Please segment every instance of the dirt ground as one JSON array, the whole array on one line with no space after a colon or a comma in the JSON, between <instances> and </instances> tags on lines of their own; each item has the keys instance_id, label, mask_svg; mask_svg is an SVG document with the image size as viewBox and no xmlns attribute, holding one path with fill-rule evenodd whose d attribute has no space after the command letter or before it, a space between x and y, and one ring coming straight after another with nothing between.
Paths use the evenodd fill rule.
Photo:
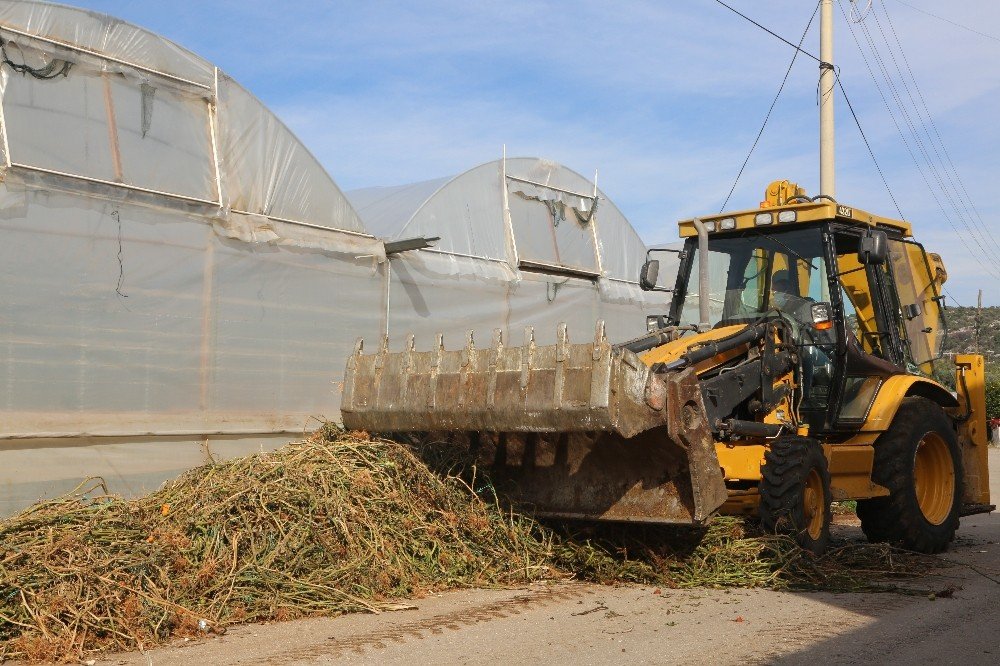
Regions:
<instances>
[{"instance_id":1,"label":"dirt ground","mask_svg":"<svg viewBox=\"0 0 1000 666\"><path fill-rule=\"evenodd\" d=\"M914 588L937 591L939 595L790 593L755 590L671 590L637 586L608 587L576 583L544 585L518 590L465 590L412 601L413 609L376 615L356 615L231 628L224 636L181 642L141 654L115 655L98 663L127 665L172 664L356 664L485 663L666 664L766 663L771 664L925 663L1000 664L1000 637L996 615L1000 606L1000 514L965 517L956 543L945 556L956 565L907 584ZM1000 498L1000 450L990 450L991 488L994 501ZM863 539L855 520L834 526L839 539Z\"/></svg>"}]
</instances>

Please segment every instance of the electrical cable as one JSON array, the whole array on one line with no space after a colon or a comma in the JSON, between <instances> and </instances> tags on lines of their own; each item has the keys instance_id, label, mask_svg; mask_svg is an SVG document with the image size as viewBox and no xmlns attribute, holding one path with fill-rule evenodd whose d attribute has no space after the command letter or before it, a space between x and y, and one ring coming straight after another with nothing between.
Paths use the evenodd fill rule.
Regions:
<instances>
[{"instance_id":1,"label":"electrical cable","mask_svg":"<svg viewBox=\"0 0 1000 666\"><path fill-rule=\"evenodd\" d=\"M741 166L732 186L723 203L720 212L724 211L735 190L742 175L764 132L773 111L783 91L793 67L800 52L804 52L801 48L815 18L820 6L818 1L795 50L776 94L772 101L754 141L748 153Z\"/></svg>"},{"instance_id":2,"label":"electrical cable","mask_svg":"<svg viewBox=\"0 0 1000 666\"><path fill-rule=\"evenodd\" d=\"M953 178L948 174L936 144L927 129L926 124L920 116L919 109L890 43L876 11L871 14L882 39L877 43L872 37L866 27L861 23L861 27L869 36L869 45L880 61L888 85L891 89L908 127L936 182L955 215L971 235L981 252L989 246L988 234L983 234L979 228L973 228L969 223L970 214L966 206L964 216L959 207L957 194L958 189ZM881 55L877 50L876 43L885 44L891 61L899 77L903 89L917 115L917 123L912 119ZM917 129L918 122L926 135L929 143L942 168L938 169ZM1000 252L1000 248L994 240L995 250ZM989 256L984 253L984 257L989 261ZM942 178L941 170L945 172Z\"/></svg>"},{"instance_id":3,"label":"electrical cable","mask_svg":"<svg viewBox=\"0 0 1000 666\"><path fill-rule=\"evenodd\" d=\"M880 177L901 219L906 219L890 187L883 171L878 162L853 106L840 78L838 77L836 82L843 96L871 158Z\"/></svg>"},{"instance_id":4,"label":"electrical cable","mask_svg":"<svg viewBox=\"0 0 1000 666\"><path fill-rule=\"evenodd\" d=\"M927 188L942 214L972 258L989 274L994 277L1000 278L974 251L965 237L948 214L912 149L881 86L869 61L864 49L861 45L841 2L837 2L848 25L849 30L876 88L905 147ZM883 74L888 78L887 72L876 52L875 56L877 61L883 68ZM868 43L874 48L871 38ZM864 29L864 23L859 24Z\"/></svg>"},{"instance_id":5,"label":"electrical cable","mask_svg":"<svg viewBox=\"0 0 1000 666\"><path fill-rule=\"evenodd\" d=\"M872 8L873 0L867 0L864 10L858 9L856 11L856 4L855 0L851 0L852 5L851 12L851 18L852 22L859 23L865 20Z\"/></svg>"},{"instance_id":6,"label":"electrical cable","mask_svg":"<svg viewBox=\"0 0 1000 666\"><path fill-rule=\"evenodd\" d=\"M838 72L836 78L836 83L844 95L856 124L879 174L901 218L904 217L881 168L878 163L871 146L861 127L860 122L846 94ZM824 64L820 58L785 39L776 33L728 5L720 0L715 1L759 28L776 37L786 44L795 48L797 53L801 53L817 62L822 66Z\"/></svg>"},{"instance_id":7,"label":"electrical cable","mask_svg":"<svg viewBox=\"0 0 1000 666\"><path fill-rule=\"evenodd\" d=\"M942 213L942 214L972 258L991 276L1000 278L990 267L989 263L984 263L974 251L948 214L927 178L906 138L884 93L881 88L862 47L844 10L842 3L838 2L848 24L854 41L860 52L868 70L902 140L921 177ZM714 0L719 4L755 26L771 35L817 62L822 66L825 64L821 59L744 14L721 0ZM878 164L870 144L861 127L858 116L849 100L838 74L836 83L844 95L856 124L884 184L889 192L898 212L903 217L896 200L881 168ZM876 58L884 70L884 65L876 53ZM869 44L871 42L869 32ZM893 87L892 92L896 92Z\"/></svg>"},{"instance_id":8,"label":"electrical cable","mask_svg":"<svg viewBox=\"0 0 1000 666\"><path fill-rule=\"evenodd\" d=\"M947 288L942 285L942 288L944 292L954 303L956 307L963 307L953 295L949 292Z\"/></svg>"},{"instance_id":9,"label":"electrical cable","mask_svg":"<svg viewBox=\"0 0 1000 666\"><path fill-rule=\"evenodd\" d=\"M805 55L811 58L817 62L821 62L820 58L801 48L801 45L797 46L780 35L754 20L721 0L714 0L719 4L766 32Z\"/></svg>"},{"instance_id":10,"label":"electrical cable","mask_svg":"<svg viewBox=\"0 0 1000 666\"><path fill-rule=\"evenodd\" d=\"M927 123L923 123L925 131L935 149L935 153L945 169L947 174L950 168L950 178L953 188L957 182L963 196L959 197L966 214L975 223L977 217L979 230L991 240L996 251L1000 254L1000 244L991 232L977 207L957 169L934 119L930 112L924 95L918 83L887 9L883 2L882 10L899 51L902 59L921 104ZM927 129L929 124L947 162L947 167L937 150L932 137Z\"/></svg>"},{"instance_id":11,"label":"electrical cable","mask_svg":"<svg viewBox=\"0 0 1000 666\"><path fill-rule=\"evenodd\" d=\"M971 27L932 13L922 9L902 0L895 0L898 2L914 10L957 27L989 39L1000 42L1000 37L995 36L975 29Z\"/></svg>"}]
</instances>

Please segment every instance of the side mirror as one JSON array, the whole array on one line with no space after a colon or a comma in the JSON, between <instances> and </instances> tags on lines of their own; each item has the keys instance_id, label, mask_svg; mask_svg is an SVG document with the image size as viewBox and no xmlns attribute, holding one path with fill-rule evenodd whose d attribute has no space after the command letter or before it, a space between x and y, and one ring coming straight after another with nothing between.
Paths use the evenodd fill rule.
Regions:
<instances>
[{"instance_id":1,"label":"side mirror","mask_svg":"<svg viewBox=\"0 0 1000 666\"><path fill-rule=\"evenodd\" d=\"M639 282L640 288L644 291L652 291L656 289L659 267L659 260L652 259L645 262L641 269L639 277Z\"/></svg>"},{"instance_id":2,"label":"side mirror","mask_svg":"<svg viewBox=\"0 0 1000 666\"><path fill-rule=\"evenodd\" d=\"M878 230L870 230L868 233L861 237L859 246L858 257L858 261L863 265L880 265L884 263L888 255L888 240L885 232Z\"/></svg>"},{"instance_id":3,"label":"side mirror","mask_svg":"<svg viewBox=\"0 0 1000 666\"><path fill-rule=\"evenodd\" d=\"M668 318L667 315L646 315L647 332L651 333L667 327L667 322Z\"/></svg>"}]
</instances>

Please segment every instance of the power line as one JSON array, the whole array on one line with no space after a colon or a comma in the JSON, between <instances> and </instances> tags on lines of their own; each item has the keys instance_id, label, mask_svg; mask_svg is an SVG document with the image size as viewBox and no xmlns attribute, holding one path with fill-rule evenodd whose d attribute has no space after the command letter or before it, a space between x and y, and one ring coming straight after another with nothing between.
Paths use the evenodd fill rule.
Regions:
<instances>
[{"instance_id":1,"label":"power line","mask_svg":"<svg viewBox=\"0 0 1000 666\"><path fill-rule=\"evenodd\" d=\"M877 160L870 144L861 125L860 121L848 96L839 75L836 80L837 84L841 91L846 103L878 173L901 219L905 219L898 203Z\"/></svg>"},{"instance_id":2,"label":"power line","mask_svg":"<svg viewBox=\"0 0 1000 666\"><path fill-rule=\"evenodd\" d=\"M842 2L838 2L847 22L856 45L882 99L889 113L895 127L920 175L943 215L971 256L987 273L994 277L1000 278L991 268L988 260L985 264L970 246L965 237L955 225L942 204L940 199L932 186L904 134L894 113L883 91L863 49L844 10ZM977 236L963 219L953 199L945 186L944 182L930 158L903 104L898 92L892 82L891 77L875 46L870 33L862 21L861 26L866 36L875 58L890 90L901 112L929 166L940 187L962 221L973 237ZM897 201L890 188L884 173L877 161L870 143L864 133L858 117L838 75L837 83L843 94L864 142L879 174L898 212L903 217ZM795 49L797 53L801 53L823 65L824 63L817 57L811 53L801 48L801 44L796 45L775 32L734 8L721 0L714 0L719 4L755 26ZM901 71L896 63L897 70ZM908 94L909 88L905 87ZM781 89L779 87L779 96ZM762 126L761 134L764 128Z\"/></svg>"},{"instance_id":3,"label":"power line","mask_svg":"<svg viewBox=\"0 0 1000 666\"><path fill-rule=\"evenodd\" d=\"M945 219L952 228L972 258L989 274L1000 279L989 266L980 259L951 219L926 175L903 132L888 100L885 95L851 24L844 9L842 2L837 2L844 16L853 39L872 78L874 84L906 149L931 195ZM863 23L861 27L866 34L874 56L890 89L900 108L905 114L905 110L894 88L891 84L891 80L878 52L874 50L874 42Z\"/></svg>"},{"instance_id":4,"label":"power line","mask_svg":"<svg viewBox=\"0 0 1000 666\"><path fill-rule=\"evenodd\" d=\"M917 115L917 123L913 121L894 84L887 68L883 67L887 82L891 88L906 122L934 178L955 214L979 245L980 252L989 247L988 234L984 234L978 227L974 228L969 223L970 214L967 205L963 204L965 214L960 210L957 201L962 199L957 196L958 190L954 179L948 172L937 146L920 114L919 109L905 77L882 25L877 10L871 13L882 38L881 43L885 44L894 67L899 76L900 83ZM928 151L920 134L917 130L918 123L926 135L930 146L942 167L940 171ZM876 43L862 22L861 27L869 36L869 45L876 54ZM994 245L999 252L1000 246ZM988 262L989 257L984 253ZM905 56L900 47L900 52Z\"/></svg>"},{"instance_id":5,"label":"power line","mask_svg":"<svg viewBox=\"0 0 1000 666\"><path fill-rule=\"evenodd\" d=\"M896 1L914 10L926 15L950 24L954 26L995 41L1000 42L1000 37L995 36L975 29L971 27L932 13L901 0Z\"/></svg>"},{"instance_id":6,"label":"power line","mask_svg":"<svg viewBox=\"0 0 1000 666\"><path fill-rule=\"evenodd\" d=\"M848 97L841 81L838 73L836 78L836 82L841 91L844 96L852 115L875 166L900 217L904 217L901 211L897 201L875 156L872 148L861 126L860 121ZM824 64L818 57L807 51L801 48L801 40L799 45L794 44L788 40L727 4L721 0L714 0L719 4L796 50L796 54L801 53L814 60L822 66ZM781 93L781 88L779 88L778 95ZM743 168L739 171L742 175ZM767 118L765 118L765 126L767 122ZM731 190L729 196L731 196L733 190ZM772 102L772 109L775 103ZM770 116L770 109L767 115ZM758 141L761 135L758 134ZM783 80L782 87L785 85ZM751 153L754 151L752 146ZM777 95L774 100L777 101ZM761 134L764 128L762 126ZM755 141L754 146L758 143ZM729 197L725 200L728 202ZM786 79L788 75L786 71ZM735 182L733 188L735 190ZM746 164L745 160L744 169Z\"/></svg>"},{"instance_id":7,"label":"power line","mask_svg":"<svg viewBox=\"0 0 1000 666\"><path fill-rule=\"evenodd\" d=\"M925 115L943 152L948 164L945 168L947 174L949 168L953 185L956 181L964 196L960 197L963 207L970 218L969 211L970 205L975 216L973 223L978 218L978 225L982 233L993 242L993 246L1000 252L1000 245L990 231L967 189L954 163L933 117L930 113L925 97L917 81L884 2L882 7L886 20L916 91ZM934 145L925 123L924 128L933 146ZM940 153L937 158L941 160ZM942 159L942 166L945 166Z\"/></svg>"},{"instance_id":8,"label":"power line","mask_svg":"<svg viewBox=\"0 0 1000 666\"><path fill-rule=\"evenodd\" d=\"M798 56L802 51L801 46L805 39L818 12L820 5L818 1L797 46L793 45L795 50L776 94L769 107L759 131L746 157L741 166L732 186L723 203L720 212L724 211L743 173L764 132L773 111L781 95ZM727 7L726 3L719 2Z\"/></svg>"},{"instance_id":9,"label":"power line","mask_svg":"<svg viewBox=\"0 0 1000 666\"><path fill-rule=\"evenodd\" d=\"M963 307L947 288L942 284L942 288L946 295L954 302L955 306L959 307Z\"/></svg>"},{"instance_id":10,"label":"power line","mask_svg":"<svg viewBox=\"0 0 1000 666\"><path fill-rule=\"evenodd\" d=\"M801 45L796 45L775 32L746 15L721 0L714 0L719 4L766 32L805 55L811 58L821 64L820 58L801 48Z\"/></svg>"}]
</instances>

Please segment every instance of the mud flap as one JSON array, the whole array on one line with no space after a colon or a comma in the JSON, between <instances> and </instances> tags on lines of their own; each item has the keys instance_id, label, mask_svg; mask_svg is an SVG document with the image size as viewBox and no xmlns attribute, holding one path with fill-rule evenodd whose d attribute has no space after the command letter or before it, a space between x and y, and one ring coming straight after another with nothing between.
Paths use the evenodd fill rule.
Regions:
<instances>
[{"instance_id":1,"label":"mud flap","mask_svg":"<svg viewBox=\"0 0 1000 666\"><path fill-rule=\"evenodd\" d=\"M386 339L376 354L364 355L361 341L348 361L341 411L345 427L373 432L433 432L443 439L465 442L503 495L544 515L617 521L690 524L703 522L724 503L727 495L697 380L692 369L656 375L633 353L607 342L601 322L593 343L569 344L566 325L559 326L556 345L536 347L531 329L527 329L523 347L505 347L498 331L490 348L478 350L470 336L465 349L445 352L440 335L435 351L417 352L410 337L403 352L389 353Z\"/></svg>"}]
</instances>

